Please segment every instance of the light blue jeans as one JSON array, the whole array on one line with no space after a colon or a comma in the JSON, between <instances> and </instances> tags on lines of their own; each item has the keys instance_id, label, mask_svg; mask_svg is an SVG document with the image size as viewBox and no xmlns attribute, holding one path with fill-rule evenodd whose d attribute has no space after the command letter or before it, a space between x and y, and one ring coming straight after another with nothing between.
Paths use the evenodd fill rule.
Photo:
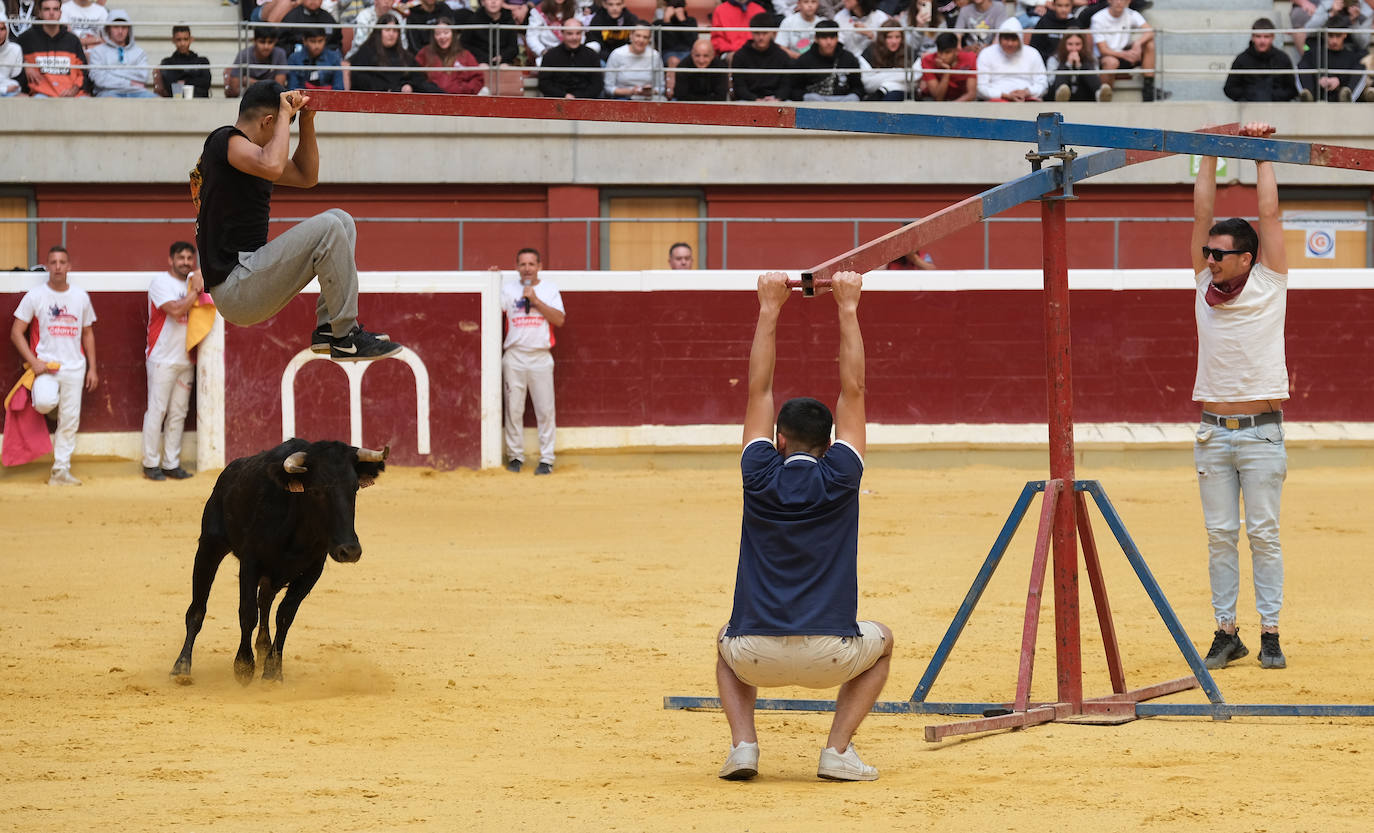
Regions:
<instances>
[{"instance_id":1,"label":"light blue jeans","mask_svg":"<svg viewBox=\"0 0 1374 833\"><path fill-rule=\"evenodd\" d=\"M158 98L157 94L151 90L144 88L126 88L122 89L117 89L103 90L98 93L98 97L113 98Z\"/></svg>"},{"instance_id":2,"label":"light blue jeans","mask_svg":"<svg viewBox=\"0 0 1374 833\"><path fill-rule=\"evenodd\" d=\"M1215 617L1219 625L1236 624L1240 576L1238 542L1243 497L1245 526L1250 545L1256 606L1262 627L1276 627L1283 600L1283 564L1279 536L1279 520L1282 488L1286 475L1286 453L1281 422L1236 429L1201 422L1196 435L1194 453L1209 551L1209 574Z\"/></svg>"}]
</instances>

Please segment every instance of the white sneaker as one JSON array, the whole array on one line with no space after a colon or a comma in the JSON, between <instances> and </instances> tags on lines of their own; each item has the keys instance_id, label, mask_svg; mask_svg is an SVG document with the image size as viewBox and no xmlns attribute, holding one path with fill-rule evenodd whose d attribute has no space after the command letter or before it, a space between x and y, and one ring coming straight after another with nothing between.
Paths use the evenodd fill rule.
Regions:
<instances>
[{"instance_id":1,"label":"white sneaker","mask_svg":"<svg viewBox=\"0 0 1374 833\"><path fill-rule=\"evenodd\" d=\"M1110 84L1102 84L1095 95L1097 101L1101 103L1111 102L1113 97L1113 90Z\"/></svg>"},{"instance_id":2,"label":"white sneaker","mask_svg":"<svg viewBox=\"0 0 1374 833\"><path fill-rule=\"evenodd\" d=\"M758 770L759 748L757 742L742 742L732 748L730 753L719 772L719 778L727 780L749 780L756 776Z\"/></svg>"},{"instance_id":3,"label":"white sneaker","mask_svg":"<svg viewBox=\"0 0 1374 833\"><path fill-rule=\"evenodd\" d=\"M78 486L83 485L81 481L70 474L69 470L55 468L51 472L48 482L48 486Z\"/></svg>"},{"instance_id":4,"label":"white sneaker","mask_svg":"<svg viewBox=\"0 0 1374 833\"><path fill-rule=\"evenodd\" d=\"M1054 97L1056 102L1069 102L1072 96L1072 90L1068 84L1059 84L1055 90Z\"/></svg>"},{"instance_id":5,"label":"white sneaker","mask_svg":"<svg viewBox=\"0 0 1374 833\"><path fill-rule=\"evenodd\" d=\"M817 774L820 779L839 781L873 781L878 779L878 768L863 763L851 742L843 754L831 748L826 748L821 751Z\"/></svg>"}]
</instances>

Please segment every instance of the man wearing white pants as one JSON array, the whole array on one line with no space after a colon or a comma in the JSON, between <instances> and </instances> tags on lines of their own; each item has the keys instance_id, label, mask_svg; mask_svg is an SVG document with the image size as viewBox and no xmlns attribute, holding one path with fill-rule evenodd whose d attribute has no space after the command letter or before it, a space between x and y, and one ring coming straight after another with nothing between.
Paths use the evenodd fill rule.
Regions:
<instances>
[{"instance_id":1,"label":"man wearing white pants","mask_svg":"<svg viewBox=\"0 0 1374 833\"><path fill-rule=\"evenodd\" d=\"M555 342L553 328L562 326L566 318L560 292L554 284L539 277L541 264L539 252L532 248L523 248L517 254L518 279L504 282L501 291L501 303L507 322L502 366L506 405L505 422L505 443L508 457L507 470L517 473L522 469L524 455L523 418L527 392L534 405L540 450L536 475L552 474L555 455L555 408L552 347Z\"/></svg>"},{"instance_id":2,"label":"man wearing white pants","mask_svg":"<svg viewBox=\"0 0 1374 833\"><path fill-rule=\"evenodd\" d=\"M148 292L148 335L145 353L148 391L147 407L143 423L142 474L149 480L184 479L193 476L180 465L181 443L194 376L193 363L186 347L187 316L203 287L200 276L196 273L196 249L190 242L178 241L171 245L169 253L169 271L155 276L151 281Z\"/></svg>"},{"instance_id":3,"label":"man wearing white pants","mask_svg":"<svg viewBox=\"0 0 1374 833\"><path fill-rule=\"evenodd\" d=\"M79 425L83 385L85 390L94 390L98 384L93 326L96 318L88 293L68 282L70 258L66 248L55 246L48 251L47 263L48 281L24 294L15 312L10 338L22 359L36 373L32 391L35 410L44 415L58 410L58 424L54 439L54 461L48 484L56 486L82 485L69 471Z\"/></svg>"}]
</instances>

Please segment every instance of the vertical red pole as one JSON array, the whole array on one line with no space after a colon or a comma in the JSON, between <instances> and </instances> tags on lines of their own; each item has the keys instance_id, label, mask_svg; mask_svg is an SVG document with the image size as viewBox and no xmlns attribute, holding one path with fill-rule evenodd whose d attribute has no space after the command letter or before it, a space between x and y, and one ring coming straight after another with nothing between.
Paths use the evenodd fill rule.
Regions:
<instances>
[{"instance_id":1,"label":"vertical red pole","mask_svg":"<svg viewBox=\"0 0 1374 833\"><path fill-rule=\"evenodd\" d=\"M1042 240L1047 358L1048 422L1050 478L1064 481L1066 489L1072 491L1075 477L1072 411L1072 382L1067 247L1066 200L1050 198L1042 201ZM1059 500L1055 512L1053 536L1057 676L1059 701L1081 708L1082 688L1075 499Z\"/></svg>"}]
</instances>

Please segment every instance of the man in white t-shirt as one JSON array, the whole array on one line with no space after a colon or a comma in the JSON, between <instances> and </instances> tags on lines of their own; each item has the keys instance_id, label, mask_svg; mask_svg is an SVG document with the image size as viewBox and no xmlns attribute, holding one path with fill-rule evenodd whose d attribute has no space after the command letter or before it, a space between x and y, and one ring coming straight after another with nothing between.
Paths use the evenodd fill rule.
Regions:
<instances>
[{"instance_id":1,"label":"man in white t-shirt","mask_svg":"<svg viewBox=\"0 0 1374 833\"><path fill-rule=\"evenodd\" d=\"M1109 0L1109 5L1094 14L1090 20L1091 35L1098 52L1100 66L1104 71L1101 77L1104 87L1110 87L1122 71L1138 68L1143 69L1142 100L1147 102L1155 100L1154 76L1155 58L1154 31L1139 12L1129 8L1129 0Z\"/></svg>"},{"instance_id":2,"label":"man in white t-shirt","mask_svg":"<svg viewBox=\"0 0 1374 833\"><path fill-rule=\"evenodd\" d=\"M1209 576L1217 630L1204 664L1218 669L1249 654L1236 629L1240 573L1238 543L1243 496L1244 523L1250 546L1255 600L1261 628L1260 666L1281 669L1287 665L1279 644L1278 619L1283 600L1283 563L1279 537L1280 500L1287 469L1281 405L1289 396L1284 337L1288 275L1276 180L1271 162L1257 162L1258 232L1242 218L1214 221L1216 158L1203 157L1195 183L1191 262L1196 275L1195 312L1198 336L1198 362L1193 398L1203 406L1195 441L1194 454L1209 550ZM1240 130L1241 135L1266 139L1275 130L1267 124L1249 123Z\"/></svg>"},{"instance_id":3,"label":"man in white t-shirt","mask_svg":"<svg viewBox=\"0 0 1374 833\"><path fill-rule=\"evenodd\" d=\"M185 479L193 476L180 465L182 438L194 376L193 362L187 349L187 317L203 288L202 278L196 272L196 249L190 242L179 241L172 244L169 251L169 271L153 276L148 289L148 334L145 355L147 378L147 406L143 422L142 474L150 480Z\"/></svg>"},{"instance_id":4,"label":"man in white t-shirt","mask_svg":"<svg viewBox=\"0 0 1374 833\"><path fill-rule=\"evenodd\" d=\"M503 346L502 371L505 394L505 445L508 457L506 469L519 473L524 459L523 421L527 391L534 407L540 450L536 475L552 474L554 461L555 409L552 348L555 342L553 328L562 326L566 319L560 292L554 284L539 277L541 262L539 252L533 248L523 248L517 254L517 279L504 282L501 289L501 306L506 318L507 330Z\"/></svg>"},{"instance_id":5,"label":"man in white t-shirt","mask_svg":"<svg viewBox=\"0 0 1374 833\"><path fill-rule=\"evenodd\" d=\"M108 12L105 6L92 0L64 0L61 9L61 22L68 25L69 30L81 40L83 48L87 50L102 43L103 27L108 17Z\"/></svg>"},{"instance_id":6,"label":"man in white t-shirt","mask_svg":"<svg viewBox=\"0 0 1374 833\"><path fill-rule=\"evenodd\" d=\"M58 410L58 424L54 439L54 461L48 484L55 486L82 485L69 471L79 425L83 385L85 390L94 390L98 384L93 326L96 318L88 293L68 282L70 255L64 247L54 246L49 251L46 263L49 280L25 293L15 311L10 339L22 359L36 373L32 391L34 408L43 415Z\"/></svg>"}]
</instances>

